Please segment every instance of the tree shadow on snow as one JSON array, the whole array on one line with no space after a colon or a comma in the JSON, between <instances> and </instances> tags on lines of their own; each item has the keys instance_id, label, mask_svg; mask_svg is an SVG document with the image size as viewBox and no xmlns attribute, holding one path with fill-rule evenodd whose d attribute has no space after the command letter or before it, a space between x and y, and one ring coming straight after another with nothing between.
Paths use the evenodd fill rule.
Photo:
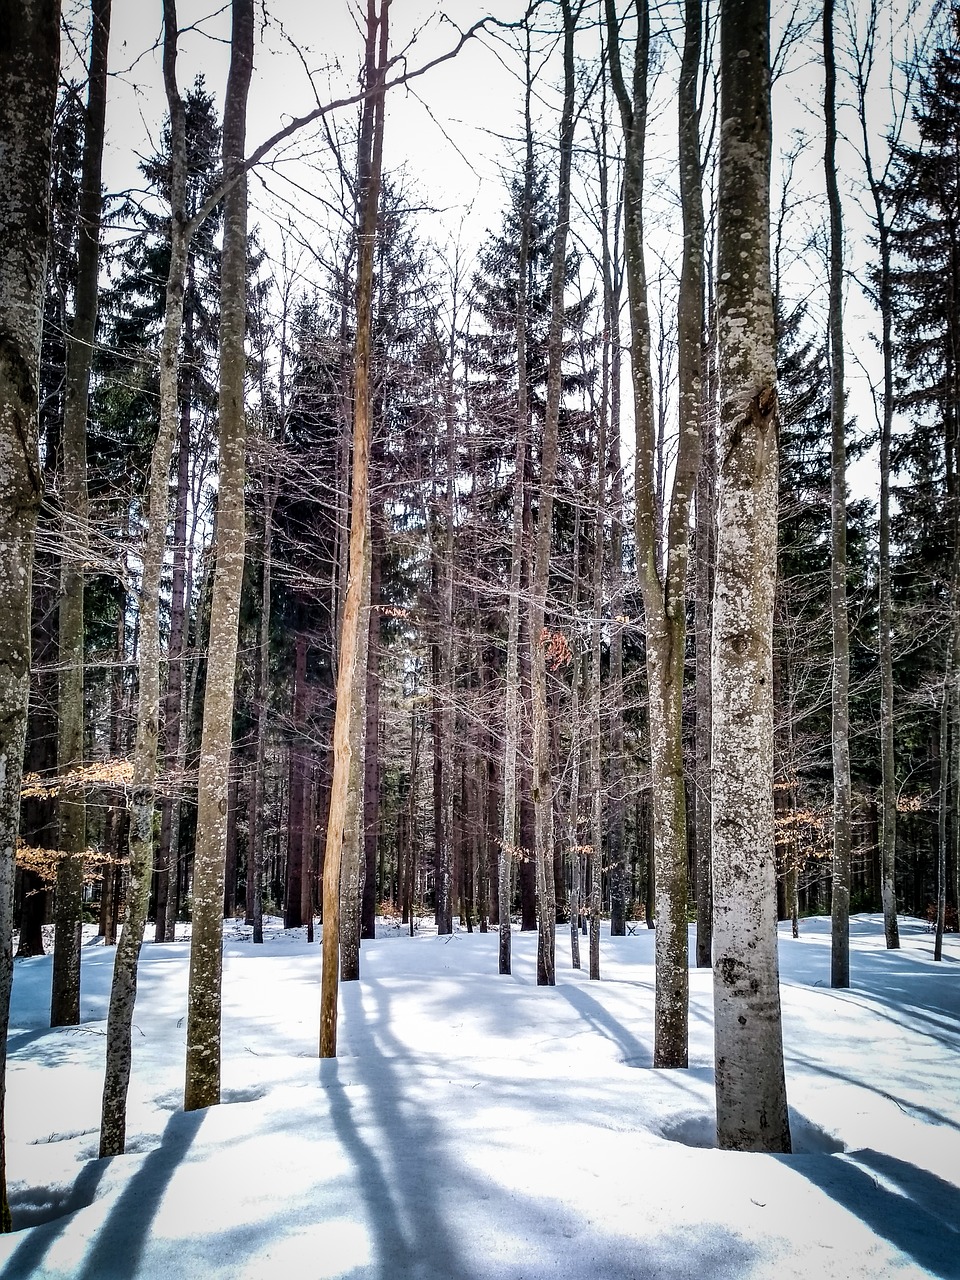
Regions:
<instances>
[{"instance_id":1,"label":"tree shadow on snow","mask_svg":"<svg viewBox=\"0 0 960 1280\"><path fill-rule=\"evenodd\" d=\"M321 1080L327 1088L334 1127L357 1170L358 1183L367 1207L368 1222L376 1241L378 1267L385 1280L418 1275L455 1277L459 1280L470 1280L471 1270L443 1215L444 1188L449 1179L444 1141L426 1112L405 1104L401 1068L393 1069L390 1061L402 1060L405 1051L390 1031L389 996L376 979L366 979L363 989L376 1000L377 1014L371 1019L361 1007L359 984L340 988L349 1022L349 1052L357 1056L352 1064L363 1081L365 1063L376 1063L375 1074L364 1081L376 1120L377 1146L389 1149L389 1167L384 1167L374 1147L365 1141L352 1113L350 1101L333 1070L321 1068Z\"/></svg>"},{"instance_id":2,"label":"tree shadow on snow","mask_svg":"<svg viewBox=\"0 0 960 1280\"><path fill-rule=\"evenodd\" d=\"M960 1228L960 1190L928 1171L874 1149L862 1149L843 1157L775 1157L808 1180L871 1229L934 1276L957 1280L960 1275Z\"/></svg>"},{"instance_id":3,"label":"tree shadow on snow","mask_svg":"<svg viewBox=\"0 0 960 1280\"><path fill-rule=\"evenodd\" d=\"M613 1042L621 1052L624 1065L632 1067L652 1067L652 1048L639 1040L613 1016L604 1006L581 987L570 983L556 985L555 991L567 999L581 1017L594 1031Z\"/></svg>"}]
</instances>

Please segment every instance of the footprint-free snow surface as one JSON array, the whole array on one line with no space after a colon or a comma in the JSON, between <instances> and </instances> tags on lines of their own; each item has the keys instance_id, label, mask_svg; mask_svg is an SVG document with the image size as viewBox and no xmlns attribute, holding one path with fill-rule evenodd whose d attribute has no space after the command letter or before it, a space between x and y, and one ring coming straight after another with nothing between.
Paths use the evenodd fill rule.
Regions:
<instances>
[{"instance_id":1,"label":"footprint-free snow surface","mask_svg":"<svg viewBox=\"0 0 960 1280\"><path fill-rule=\"evenodd\" d=\"M106 1017L113 953L89 937L83 948L81 1025L49 1030L51 958L17 960L11 1010L7 1086L7 1173L15 1230L0 1240L0 1278L247 1280L381 1277L385 1280L672 1280L960 1277L960 943L948 934L942 964L932 960L933 938L920 922L901 920L902 950L886 952L880 916L854 917L850 990L829 990L829 922L805 920L800 941L780 937L785 1050L794 1153L786 1158L715 1150L711 974L691 970L689 1070L653 1071L653 934L602 939L600 982L571 967L569 935L558 929L557 986L535 986L535 936L513 932L513 976L498 976L496 933L436 936L425 921L414 938L386 925L362 949L362 980L341 987L338 1059L318 1060L320 948L273 922L261 947L241 924L225 926L222 1106L182 1113L189 943L143 945L135 1020L127 1155L97 1160Z\"/></svg>"}]
</instances>

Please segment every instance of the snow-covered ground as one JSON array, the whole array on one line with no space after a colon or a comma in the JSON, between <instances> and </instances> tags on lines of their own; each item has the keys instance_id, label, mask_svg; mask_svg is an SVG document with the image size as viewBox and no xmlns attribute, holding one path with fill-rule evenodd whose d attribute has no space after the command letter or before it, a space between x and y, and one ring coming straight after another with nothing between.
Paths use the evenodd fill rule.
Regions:
<instances>
[{"instance_id":1,"label":"snow-covered ground","mask_svg":"<svg viewBox=\"0 0 960 1280\"><path fill-rule=\"evenodd\" d=\"M787 1158L713 1150L712 1018L710 973L691 971L691 1068L670 1073L652 1070L653 934L603 939L600 983L570 968L568 934L558 930L557 986L536 988L534 936L514 933L514 975L497 976L497 934L407 935L394 928L362 948L362 981L341 987L339 1059L317 1060L320 949L273 923L264 946L255 948L239 924L225 932L223 1106L182 1114L188 944L146 945L142 949L126 1156L96 1159L111 952L90 940L83 952L81 1026L49 1030L50 958L16 961L7 1082L8 1181L16 1230L0 1240L0 1280L30 1277L266 1280L275 1276L448 1280L631 1279L960 1277L960 944L948 934L943 963L932 962L932 937L920 922L902 920L902 951L885 952L880 916L858 916L852 922L852 989L830 991L828 921L805 921L801 941L781 938L785 1046L795 1154Z\"/></svg>"}]
</instances>

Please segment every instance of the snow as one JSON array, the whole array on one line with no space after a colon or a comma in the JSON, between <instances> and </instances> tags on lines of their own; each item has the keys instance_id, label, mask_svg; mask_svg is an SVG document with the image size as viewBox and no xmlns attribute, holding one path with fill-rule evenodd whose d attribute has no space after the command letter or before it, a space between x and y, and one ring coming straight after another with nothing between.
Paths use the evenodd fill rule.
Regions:
<instances>
[{"instance_id":1,"label":"snow","mask_svg":"<svg viewBox=\"0 0 960 1280\"><path fill-rule=\"evenodd\" d=\"M932 961L933 937L921 922L901 919L902 951L885 952L881 916L864 915L851 920L851 990L830 991L829 921L804 920L801 940L780 936L787 1080L796 1153L788 1158L714 1150L711 974L691 969L691 1069L652 1070L653 934L644 929L623 939L603 938L600 983L569 967L569 934L558 928L557 986L536 988L536 936L513 932L514 974L497 975L497 933L436 936L425 921L415 938L383 922L377 940L362 944L362 980L341 987L338 1060L318 1060L320 947L270 921L262 948L239 923L224 929L223 1105L182 1113L188 943L143 945L136 1009L127 1155L96 1159L111 952L90 938L83 949L81 1026L48 1029L51 959L16 961L8 1061L7 1168L15 1232L0 1239L0 1280L34 1277L264 1280L273 1276L478 1280L800 1277L960 1277L960 939L948 934L942 964Z\"/></svg>"}]
</instances>

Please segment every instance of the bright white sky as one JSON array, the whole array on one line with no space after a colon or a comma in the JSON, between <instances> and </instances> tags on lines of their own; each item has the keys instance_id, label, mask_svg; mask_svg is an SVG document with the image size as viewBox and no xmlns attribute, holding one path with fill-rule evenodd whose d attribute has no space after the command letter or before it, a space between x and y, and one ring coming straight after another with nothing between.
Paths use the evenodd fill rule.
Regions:
<instances>
[{"instance_id":1,"label":"bright white sky","mask_svg":"<svg viewBox=\"0 0 960 1280\"><path fill-rule=\"evenodd\" d=\"M422 234L446 251L458 239L472 255L488 231L499 229L510 145L521 129L522 64L510 36L490 34L470 42L457 58L390 96L385 145L385 167L406 172L411 197L430 210L421 217ZM360 26L366 6L356 0L271 0L258 6L257 48L249 108L248 149L315 105L356 92L362 49ZM817 53L819 23L792 53L773 93L777 148L790 149L800 130L808 142L796 166L794 206L788 226L784 287L792 298L807 298L811 324L824 313L827 289L822 254L810 241L826 222L822 201L822 77ZM165 109L159 60L160 0L117 0L114 7L111 64L117 73L111 86L105 180L108 191L139 184L135 155L156 150ZM857 208L864 195L855 118L847 107L840 122L851 142L841 144L842 177L846 191L847 267L852 274L847 296L847 375L851 411L866 434L876 431L867 375L879 379L873 314L854 278L862 279L869 255L869 221ZM287 143L290 158L251 181L252 218L260 224L270 253L278 255L270 220L292 218L300 235L321 245L326 242L311 220L332 221L321 198L332 194L336 171L328 150L314 146L309 168L292 157L302 151L304 138ZM662 91L651 116L647 224L650 237L648 270L656 315L656 276L673 272L679 257L673 97ZM513 22L522 14L522 0L449 0L441 12L427 0L395 0L391 8L392 52L406 51L411 69L432 59L456 43L456 29L468 28L483 12ZM201 70L209 88L221 102L228 60L229 6L181 0L180 85L186 91ZM909 52L903 13L914 8L913 30L922 34L933 0L894 0L885 5L871 102L878 145L890 120L890 97L886 89L890 52L900 59ZM537 103L547 140L556 132L556 57L539 78ZM845 13L864 14L869 0L838 3L838 50L846 58ZM876 482L876 466L867 459L854 479L855 490L870 493ZM774 3L773 46L778 46L784 15L796 9L791 0ZM600 40L592 28L580 40L580 56L593 58ZM332 126L350 132L355 116L351 108L331 119ZM783 181L781 164L774 162L772 201L778 204ZM850 100L849 83L841 76L841 100ZM85 13L84 0L74 0L74 11ZM680 11L662 10L673 22Z\"/></svg>"},{"instance_id":2,"label":"bright white sky","mask_svg":"<svg viewBox=\"0 0 960 1280\"><path fill-rule=\"evenodd\" d=\"M795 1154L787 1158L712 1150L714 1118L711 975L692 969L690 1070L653 1071L653 933L602 940L600 983L570 968L568 934L558 929L557 986L535 987L536 935L514 933L514 975L498 976L496 933L436 937L427 921L413 940L394 929L362 947L362 980L341 987L340 1058L318 1061L320 947L269 922L265 946L254 948L243 925L230 926L225 942L223 1106L182 1114L188 944L145 944L141 954L127 1156L96 1160L111 952L89 939L83 949L80 1027L48 1029L51 957L16 961L10 1025L7 1170L16 1232L0 1238L1 1280L321 1280L911 1280L958 1275L960 1204L960 940L948 933L942 964L932 962L933 937L920 921L901 919L902 951L885 952L881 916L852 918L851 990L830 991L829 919L803 921L801 941L780 933L785 1055Z\"/></svg>"}]
</instances>

